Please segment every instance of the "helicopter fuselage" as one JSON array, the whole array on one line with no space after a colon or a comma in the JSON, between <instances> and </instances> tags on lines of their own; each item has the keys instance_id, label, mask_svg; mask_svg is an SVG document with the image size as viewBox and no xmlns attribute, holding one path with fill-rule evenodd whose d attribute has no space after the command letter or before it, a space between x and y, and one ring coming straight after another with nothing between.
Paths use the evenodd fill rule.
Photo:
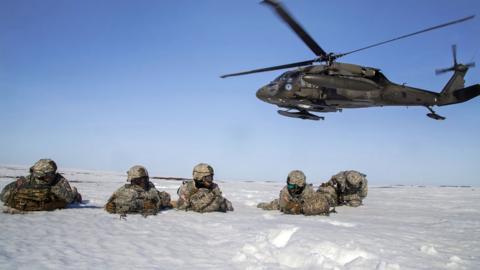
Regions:
<instances>
[{"instance_id":1,"label":"helicopter fuselage","mask_svg":"<svg viewBox=\"0 0 480 270\"><path fill-rule=\"evenodd\" d=\"M438 105L440 98L439 93L429 91L397 84L390 82L378 69L350 64L336 62L331 65L314 65L285 72L274 80L257 91L257 97L261 100L284 108L320 112L334 112L346 108L361 108L379 106L429 106Z\"/></svg>"},{"instance_id":2,"label":"helicopter fuselage","mask_svg":"<svg viewBox=\"0 0 480 270\"><path fill-rule=\"evenodd\" d=\"M426 115L434 120L442 120L446 118L437 114L431 107L461 103L480 95L480 84L465 87L464 77L470 67L474 67L474 63L461 64L457 62L456 53L456 45L452 46L454 66L437 70L437 74L453 71L454 73L448 82L440 92L434 92L422 89L401 85L391 82L381 73L379 69L351 64L336 62L340 58L361 51L430 31L467 21L473 19L474 15L441 24L408 34L397 37L343 53L326 52L319 45L288 12L278 0L265 0L261 2L272 8L276 13L305 44L316 56L314 59L286 64L222 75L221 78L285 69L298 68L286 72L258 90L256 95L261 100L287 110L278 110L279 115L301 119L318 120L325 118L309 112L333 112L340 111L345 108L360 108L384 106L424 106L431 112ZM318 62L326 64L320 65L313 65Z\"/></svg>"}]
</instances>

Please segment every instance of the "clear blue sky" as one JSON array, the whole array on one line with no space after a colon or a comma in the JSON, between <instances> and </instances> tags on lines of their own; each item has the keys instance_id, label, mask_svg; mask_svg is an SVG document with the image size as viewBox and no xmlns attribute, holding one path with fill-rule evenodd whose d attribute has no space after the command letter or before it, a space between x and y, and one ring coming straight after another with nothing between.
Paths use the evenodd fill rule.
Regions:
<instances>
[{"instance_id":1,"label":"clear blue sky","mask_svg":"<svg viewBox=\"0 0 480 270\"><path fill-rule=\"evenodd\" d=\"M303 121L279 116L275 107L257 100L255 94L257 89L279 75L281 71L224 79L218 78L221 74L311 59L314 55L271 10L255 1L92 1L38 1L0 0L0 164L30 165L40 158L49 157L55 159L61 168L125 171L132 165L143 164L155 175L189 177L195 163L206 162L214 166L218 178L238 180L283 180L291 169L302 169L310 182L319 183L341 170L354 169L364 172L372 184L459 184L480 185L478 170L480 161L480 98L458 105L437 108L438 113L448 118L442 122L426 118L427 109L398 107L345 110L341 113L327 114L324 122ZM284 4L326 51L343 52L472 14L478 15L471 21L345 57L342 61L381 68L389 80L439 92L451 75L434 76L434 69L451 66L450 44L458 44L460 62L470 62L473 56L480 65L480 1L302 1L285 0ZM474 68L466 75L466 85L480 83L480 68Z\"/></svg>"}]
</instances>

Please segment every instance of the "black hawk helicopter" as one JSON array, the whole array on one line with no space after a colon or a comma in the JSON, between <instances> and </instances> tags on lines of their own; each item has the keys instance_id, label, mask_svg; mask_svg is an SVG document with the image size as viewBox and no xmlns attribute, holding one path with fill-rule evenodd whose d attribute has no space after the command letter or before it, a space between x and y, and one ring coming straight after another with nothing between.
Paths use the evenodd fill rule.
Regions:
<instances>
[{"instance_id":1,"label":"black hawk helicopter","mask_svg":"<svg viewBox=\"0 0 480 270\"><path fill-rule=\"evenodd\" d=\"M438 115L431 107L436 106L441 106L461 103L480 95L480 83L464 88L464 77L470 67L474 67L475 63L462 64L457 62L455 45L452 46L453 62L453 67L436 70L436 75L450 71L454 72L451 78L440 93L430 91L397 84L390 81L376 68L337 62L338 58L360 51L429 31L466 21L474 18L474 15L428 28L412 33L344 53L326 53L295 20L277 0L264 0L262 3L272 7L280 18L289 26L317 57L311 60L223 75L221 78L297 67L297 69L287 71L257 91L256 96L262 101L276 105L286 110L278 110L279 114L289 117L313 120L320 120L325 118L309 112L336 112L348 108L362 108L380 106L424 106L430 111L427 116L436 120L444 120L445 117ZM316 62L325 63L321 65L312 65Z\"/></svg>"}]
</instances>

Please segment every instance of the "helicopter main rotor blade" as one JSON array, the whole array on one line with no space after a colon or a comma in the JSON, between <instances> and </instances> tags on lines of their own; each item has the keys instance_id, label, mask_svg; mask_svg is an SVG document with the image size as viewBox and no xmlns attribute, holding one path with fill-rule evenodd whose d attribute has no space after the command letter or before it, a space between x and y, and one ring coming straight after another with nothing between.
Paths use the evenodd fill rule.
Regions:
<instances>
[{"instance_id":1,"label":"helicopter main rotor blade","mask_svg":"<svg viewBox=\"0 0 480 270\"><path fill-rule=\"evenodd\" d=\"M235 76L250 74L255 73L270 71L284 69L295 67L297 67L311 65L318 60L316 59L312 59L314 60L311 60L282 65L264 68L247 71L243 72L228 74L220 76L221 78L225 78Z\"/></svg>"},{"instance_id":2,"label":"helicopter main rotor blade","mask_svg":"<svg viewBox=\"0 0 480 270\"><path fill-rule=\"evenodd\" d=\"M418 31L388 40L370 45L359 49L353 50L348 52L335 55L335 58L339 58L349 54L368 49L374 47L378 46L398 40L412 36L430 31L441 28L451 25L463 22L474 18L475 16L476 15L473 15L452 21L442 24L431 27Z\"/></svg>"},{"instance_id":3,"label":"helicopter main rotor blade","mask_svg":"<svg viewBox=\"0 0 480 270\"><path fill-rule=\"evenodd\" d=\"M326 58L327 54L313 39L303 28L302 26L298 24L294 18L288 13L281 3L275 0L265 0L260 3L273 7L279 17L286 23L290 26L290 27L297 35L310 49L312 51L318 56L322 59Z\"/></svg>"}]
</instances>

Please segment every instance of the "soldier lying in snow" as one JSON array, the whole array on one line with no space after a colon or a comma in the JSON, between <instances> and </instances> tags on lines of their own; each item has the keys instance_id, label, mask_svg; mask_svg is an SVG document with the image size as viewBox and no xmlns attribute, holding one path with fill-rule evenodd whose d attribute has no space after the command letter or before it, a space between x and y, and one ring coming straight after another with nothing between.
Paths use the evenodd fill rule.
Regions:
<instances>
[{"instance_id":1,"label":"soldier lying in snow","mask_svg":"<svg viewBox=\"0 0 480 270\"><path fill-rule=\"evenodd\" d=\"M204 212L215 212L213 211L225 212L234 210L230 201L223 197L222 193L217 184L213 183L213 178L214 172L212 167L207 164L201 163L194 167L193 174L193 180L184 182L179 188L177 192L179 197L179 199L176 204L176 208L180 210L190 210L203 213Z\"/></svg>"},{"instance_id":2,"label":"soldier lying in snow","mask_svg":"<svg viewBox=\"0 0 480 270\"><path fill-rule=\"evenodd\" d=\"M8 208L6 212L15 213L14 209L21 211L47 211L64 208L69 204L74 203L78 203L82 201L81 195L77 191L75 187L72 188L69 183L61 174L57 173L57 166L53 160L49 159L39 159L30 169L30 175L20 178L4 187L0 195L0 198Z\"/></svg>"},{"instance_id":3,"label":"soldier lying in snow","mask_svg":"<svg viewBox=\"0 0 480 270\"><path fill-rule=\"evenodd\" d=\"M124 215L131 213L139 213L146 216L149 215L155 215L161 210L171 208L170 195L166 192L162 192L157 190L152 182L150 182L147 170L142 166L137 165L129 169L127 173L127 180L131 184L126 184L115 192L109 199L105 206L105 210L110 213L115 213Z\"/></svg>"},{"instance_id":4,"label":"soldier lying in snow","mask_svg":"<svg viewBox=\"0 0 480 270\"><path fill-rule=\"evenodd\" d=\"M355 207L362 205L363 199L367 196L368 190L368 182L366 178L366 175L356 171L350 170L352 171L344 171L340 172L332 177L328 182L323 184L319 187L318 192L328 194L329 200L336 201L336 205L346 205L350 206Z\"/></svg>"},{"instance_id":5,"label":"soldier lying in snow","mask_svg":"<svg viewBox=\"0 0 480 270\"><path fill-rule=\"evenodd\" d=\"M290 172L287 179L287 185L281 190L279 199L276 199L269 203L260 203L256 206L265 210L279 210L286 214L322 215L329 215L330 211L330 205L327 198L324 194L315 192L313 188L310 184L306 185L306 177L302 171L295 170Z\"/></svg>"}]
</instances>

